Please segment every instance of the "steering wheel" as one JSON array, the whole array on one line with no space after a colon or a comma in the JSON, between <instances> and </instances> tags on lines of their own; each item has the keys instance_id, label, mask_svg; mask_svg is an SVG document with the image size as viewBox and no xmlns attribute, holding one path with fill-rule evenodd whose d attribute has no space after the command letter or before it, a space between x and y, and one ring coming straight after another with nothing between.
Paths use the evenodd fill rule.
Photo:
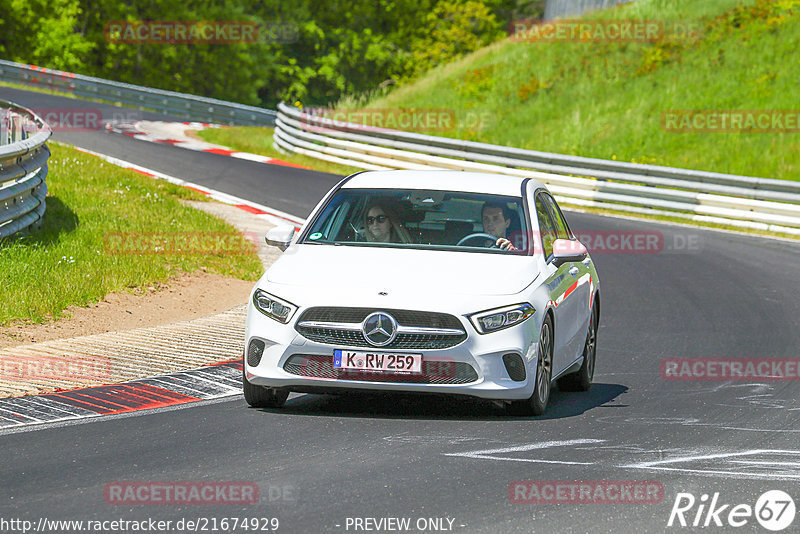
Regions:
<instances>
[{"instance_id":1,"label":"steering wheel","mask_svg":"<svg viewBox=\"0 0 800 534\"><path fill-rule=\"evenodd\" d=\"M482 232L476 232L468 235L460 239L456 246L460 246L468 241L476 239L483 239L491 241L491 246L486 248L496 248L496 242L498 238L490 234Z\"/></svg>"}]
</instances>

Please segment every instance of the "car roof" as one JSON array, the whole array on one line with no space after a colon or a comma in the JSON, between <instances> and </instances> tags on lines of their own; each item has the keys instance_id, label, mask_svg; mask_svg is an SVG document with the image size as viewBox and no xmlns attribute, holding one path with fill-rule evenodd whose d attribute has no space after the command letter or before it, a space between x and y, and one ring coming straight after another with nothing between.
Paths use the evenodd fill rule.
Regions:
<instances>
[{"instance_id":1,"label":"car roof","mask_svg":"<svg viewBox=\"0 0 800 534\"><path fill-rule=\"evenodd\" d=\"M367 171L355 174L341 187L346 188L369 189L412 189L454 191L491 194L520 197L522 184L527 179L522 177L498 174L445 170L387 170L385 171ZM545 187L541 182L531 179L530 187Z\"/></svg>"}]
</instances>

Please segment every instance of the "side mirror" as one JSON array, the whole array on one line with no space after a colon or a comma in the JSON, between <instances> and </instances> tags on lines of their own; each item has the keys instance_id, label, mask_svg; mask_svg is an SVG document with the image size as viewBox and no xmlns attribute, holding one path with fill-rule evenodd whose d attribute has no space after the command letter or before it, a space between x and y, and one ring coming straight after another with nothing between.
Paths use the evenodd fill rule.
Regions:
<instances>
[{"instance_id":1,"label":"side mirror","mask_svg":"<svg viewBox=\"0 0 800 534\"><path fill-rule=\"evenodd\" d=\"M278 226L271 229L266 233L265 240L268 245L277 247L283 251L285 251L290 245L295 232L295 227L286 225Z\"/></svg>"},{"instance_id":2,"label":"side mirror","mask_svg":"<svg viewBox=\"0 0 800 534\"><path fill-rule=\"evenodd\" d=\"M557 267L565 263L581 261L588 255L588 249L578 240L560 239L556 239L553 244L554 265Z\"/></svg>"}]
</instances>

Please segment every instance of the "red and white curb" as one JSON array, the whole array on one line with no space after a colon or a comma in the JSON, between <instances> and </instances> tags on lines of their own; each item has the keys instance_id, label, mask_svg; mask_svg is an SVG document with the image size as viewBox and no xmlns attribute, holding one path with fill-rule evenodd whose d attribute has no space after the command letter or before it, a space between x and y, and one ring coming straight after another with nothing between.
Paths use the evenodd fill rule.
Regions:
<instances>
[{"instance_id":1,"label":"red and white curb","mask_svg":"<svg viewBox=\"0 0 800 534\"><path fill-rule=\"evenodd\" d=\"M191 150L227 156L255 162L299 168L308 169L308 167L261 155L244 152L236 151L226 147L189 138L178 134L166 136L144 130L143 124L156 125L156 130L167 131L174 130L178 127L199 130L206 128L220 126L207 123L191 122L172 123L166 122L155 122L139 121L134 123L114 122L105 123L106 132L119 133L138 140L169 145Z\"/></svg>"},{"instance_id":2,"label":"red and white curb","mask_svg":"<svg viewBox=\"0 0 800 534\"><path fill-rule=\"evenodd\" d=\"M241 381L242 363L239 359L202 368L115 384L69 390L52 393L0 399L0 433L13 432L35 425L66 422L111 415L117 415L241 395ZM304 219L277 210L192 183L109 156L78 147L74 147L79 151L102 159L114 165L135 171L149 177L162 179L207 195L213 199L236 207L274 223L281 224L291 223L297 230L305 223Z\"/></svg>"},{"instance_id":3,"label":"red and white curb","mask_svg":"<svg viewBox=\"0 0 800 534\"><path fill-rule=\"evenodd\" d=\"M149 177L162 179L174 184L182 186L200 193L220 202L231 205L252 214L256 215L277 225L292 224L298 232L306 220L287 213L259 204L177 178L120 159L79 147L74 147L78 151L98 157L114 165L134 171Z\"/></svg>"},{"instance_id":4,"label":"red and white curb","mask_svg":"<svg viewBox=\"0 0 800 534\"><path fill-rule=\"evenodd\" d=\"M32 425L67 422L104 416L116 415L242 395L242 361L238 359L201 368L117 384L90 387L46 394L0 399L0 433L13 432Z\"/></svg>"}]
</instances>

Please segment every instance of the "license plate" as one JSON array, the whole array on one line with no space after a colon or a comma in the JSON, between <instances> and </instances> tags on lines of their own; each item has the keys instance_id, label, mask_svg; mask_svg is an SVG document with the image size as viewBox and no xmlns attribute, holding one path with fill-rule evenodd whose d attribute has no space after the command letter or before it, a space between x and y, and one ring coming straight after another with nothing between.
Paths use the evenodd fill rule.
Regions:
<instances>
[{"instance_id":1,"label":"license plate","mask_svg":"<svg viewBox=\"0 0 800 534\"><path fill-rule=\"evenodd\" d=\"M342 369L408 373L413 373L417 374L421 373L422 355L417 354L376 353L372 352L353 351L334 349L334 368Z\"/></svg>"}]
</instances>

